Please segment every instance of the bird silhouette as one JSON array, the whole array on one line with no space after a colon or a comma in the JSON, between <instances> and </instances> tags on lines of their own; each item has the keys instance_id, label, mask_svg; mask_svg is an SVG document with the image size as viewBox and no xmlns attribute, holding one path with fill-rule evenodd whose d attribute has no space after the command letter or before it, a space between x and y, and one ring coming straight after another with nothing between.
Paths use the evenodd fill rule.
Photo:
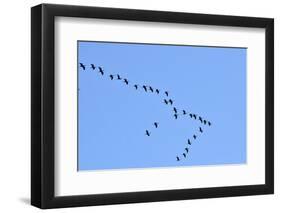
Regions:
<instances>
[{"instance_id":1,"label":"bird silhouette","mask_svg":"<svg viewBox=\"0 0 281 213\"><path fill-rule=\"evenodd\" d=\"M178 114L174 114L175 119L179 118L178 117Z\"/></svg>"},{"instance_id":2,"label":"bird silhouette","mask_svg":"<svg viewBox=\"0 0 281 213\"><path fill-rule=\"evenodd\" d=\"M186 158L186 153L183 153L184 158Z\"/></svg>"},{"instance_id":3,"label":"bird silhouette","mask_svg":"<svg viewBox=\"0 0 281 213\"><path fill-rule=\"evenodd\" d=\"M188 153L189 149L187 147L186 149L185 147L186 153Z\"/></svg>"},{"instance_id":4,"label":"bird silhouette","mask_svg":"<svg viewBox=\"0 0 281 213\"><path fill-rule=\"evenodd\" d=\"M173 100L171 99L169 99L169 102L172 106L173 104Z\"/></svg>"},{"instance_id":5,"label":"bird silhouette","mask_svg":"<svg viewBox=\"0 0 281 213\"><path fill-rule=\"evenodd\" d=\"M199 119L201 123L203 122L202 117L199 116Z\"/></svg>"},{"instance_id":6,"label":"bird silhouette","mask_svg":"<svg viewBox=\"0 0 281 213\"><path fill-rule=\"evenodd\" d=\"M191 142L189 138L188 140L188 144L191 145Z\"/></svg>"},{"instance_id":7,"label":"bird silhouette","mask_svg":"<svg viewBox=\"0 0 281 213\"><path fill-rule=\"evenodd\" d=\"M203 122L206 126L207 121L205 120Z\"/></svg>"},{"instance_id":8,"label":"bird silhouette","mask_svg":"<svg viewBox=\"0 0 281 213\"><path fill-rule=\"evenodd\" d=\"M122 80L122 79L118 73L117 76L117 80Z\"/></svg>"},{"instance_id":9,"label":"bird silhouette","mask_svg":"<svg viewBox=\"0 0 281 213\"><path fill-rule=\"evenodd\" d=\"M156 128L158 128L158 122L154 122L155 129Z\"/></svg>"},{"instance_id":10,"label":"bird silhouette","mask_svg":"<svg viewBox=\"0 0 281 213\"><path fill-rule=\"evenodd\" d=\"M81 68L84 70L85 70L85 65L83 63L79 63Z\"/></svg>"},{"instance_id":11,"label":"bird silhouette","mask_svg":"<svg viewBox=\"0 0 281 213\"><path fill-rule=\"evenodd\" d=\"M101 67L97 67L99 68L99 73L101 73L101 75L104 75L104 71Z\"/></svg>"},{"instance_id":12,"label":"bird silhouette","mask_svg":"<svg viewBox=\"0 0 281 213\"><path fill-rule=\"evenodd\" d=\"M191 114L189 114L190 118L193 118L193 114L189 113Z\"/></svg>"},{"instance_id":13,"label":"bird silhouette","mask_svg":"<svg viewBox=\"0 0 281 213\"><path fill-rule=\"evenodd\" d=\"M108 76L111 78L109 79L113 80L114 76L112 74Z\"/></svg>"},{"instance_id":14,"label":"bird silhouette","mask_svg":"<svg viewBox=\"0 0 281 213\"><path fill-rule=\"evenodd\" d=\"M149 89L152 93L154 91L152 87L150 86L149 85Z\"/></svg>"},{"instance_id":15,"label":"bird silhouette","mask_svg":"<svg viewBox=\"0 0 281 213\"><path fill-rule=\"evenodd\" d=\"M124 82L127 86L129 84L128 80L125 78L124 77Z\"/></svg>"},{"instance_id":16,"label":"bird silhouette","mask_svg":"<svg viewBox=\"0 0 281 213\"><path fill-rule=\"evenodd\" d=\"M177 113L177 111L176 107L173 107L174 112Z\"/></svg>"},{"instance_id":17,"label":"bird silhouette","mask_svg":"<svg viewBox=\"0 0 281 213\"><path fill-rule=\"evenodd\" d=\"M203 132L203 131L201 127L199 127L199 130L202 134Z\"/></svg>"},{"instance_id":18,"label":"bird silhouette","mask_svg":"<svg viewBox=\"0 0 281 213\"><path fill-rule=\"evenodd\" d=\"M147 92L147 88L144 84L143 86L143 90L144 88L145 92Z\"/></svg>"},{"instance_id":19,"label":"bird silhouette","mask_svg":"<svg viewBox=\"0 0 281 213\"><path fill-rule=\"evenodd\" d=\"M186 115L187 114L185 110L183 110L183 115Z\"/></svg>"},{"instance_id":20,"label":"bird silhouette","mask_svg":"<svg viewBox=\"0 0 281 213\"><path fill-rule=\"evenodd\" d=\"M167 104L168 104L168 101L165 99L164 98L164 103Z\"/></svg>"},{"instance_id":21,"label":"bird silhouette","mask_svg":"<svg viewBox=\"0 0 281 213\"><path fill-rule=\"evenodd\" d=\"M176 157L177 161L180 161L180 158L178 156Z\"/></svg>"},{"instance_id":22,"label":"bird silhouette","mask_svg":"<svg viewBox=\"0 0 281 213\"><path fill-rule=\"evenodd\" d=\"M194 119L196 120L197 119L197 115L195 114L193 114Z\"/></svg>"},{"instance_id":23,"label":"bird silhouette","mask_svg":"<svg viewBox=\"0 0 281 213\"><path fill-rule=\"evenodd\" d=\"M196 139L198 137L195 135L193 135L193 138Z\"/></svg>"},{"instance_id":24,"label":"bird silhouette","mask_svg":"<svg viewBox=\"0 0 281 213\"><path fill-rule=\"evenodd\" d=\"M209 121L208 120L208 125L211 126L211 122Z\"/></svg>"},{"instance_id":25,"label":"bird silhouette","mask_svg":"<svg viewBox=\"0 0 281 213\"><path fill-rule=\"evenodd\" d=\"M94 64L91 64L91 67L94 71L96 67L95 68Z\"/></svg>"},{"instance_id":26,"label":"bird silhouette","mask_svg":"<svg viewBox=\"0 0 281 213\"><path fill-rule=\"evenodd\" d=\"M146 135L149 136L150 136L150 133L147 129L146 131Z\"/></svg>"},{"instance_id":27,"label":"bird silhouette","mask_svg":"<svg viewBox=\"0 0 281 213\"><path fill-rule=\"evenodd\" d=\"M169 94L168 91L165 91L166 96L168 97Z\"/></svg>"},{"instance_id":28,"label":"bird silhouette","mask_svg":"<svg viewBox=\"0 0 281 213\"><path fill-rule=\"evenodd\" d=\"M157 89L155 90L158 95L160 93L159 89Z\"/></svg>"},{"instance_id":29,"label":"bird silhouette","mask_svg":"<svg viewBox=\"0 0 281 213\"><path fill-rule=\"evenodd\" d=\"M135 84L134 86L136 90L138 89L138 85Z\"/></svg>"}]
</instances>

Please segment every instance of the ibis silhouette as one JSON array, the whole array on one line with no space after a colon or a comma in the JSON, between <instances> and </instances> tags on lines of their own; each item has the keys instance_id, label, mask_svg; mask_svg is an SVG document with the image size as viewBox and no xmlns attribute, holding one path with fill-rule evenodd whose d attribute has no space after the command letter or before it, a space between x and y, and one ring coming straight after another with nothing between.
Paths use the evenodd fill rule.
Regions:
<instances>
[{"instance_id":1,"label":"ibis silhouette","mask_svg":"<svg viewBox=\"0 0 281 213\"><path fill-rule=\"evenodd\" d=\"M150 133L147 129L145 134L148 136L150 136Z\"/></svg>"},{"instance_id":2,"label":"ibis silhouette","mask_svg":"<svg viewBox=\"0 0 281 213\"><path fill-rule=\"evenodd\" d=\"M94 71L95 69L96 68L94 64L91 64L91 67Z\"/></svg>"},{"instance_id":3,"label":"ibis silhouette","mask_svg":"<svg viewBox=\"0 0 281 213\"><path fill-rule=\"evenodd\" d=\"M144 92L147 92L147 88L144 84L142 88L146 91Z\"/></svg>"},{"instance_id":4,"label":"ibis silhouette","mask_svg":"<svg viewBox=\"0 0 281 213\"><path fill-rule=\"evenodd\" d=\"M173 100L171 99L169 99L169 102L172 106L173 104Z\"/></svg>"},{"instance_id":5,"label":"ibis silhouette","mask_svg":"<svg viewBox=\"0 0 281 213\"><path fill-rule=\"evenodd\" d=\"M97 67L99 68L99 73L101 73L101 75L104 75L104 71L101 67Z\"/></svg>"},{"instance_id":6,"label":"ibis silhouette","mask_svg":"<svg viewBox=\"0 0 281 213\"><path fill-rule=\"evenodd\" d=\"M129 83L127 79L125 77L124 82L127 86Z\"/></svg>"},{"instance_id":7,"label":"ibis silhouette","mask_svg":"<svg viewBox=\"0 0 281 213\"><path fill-rule=\"evenodd\" d=\"M85 65L83 63L79 63L81 68L84 70L85 70Z\"/></svg>"},{"instance_id":8,"label":"ibis silhouette","mask_svg":"<svg viewBox=\"0 0 281 213\"><path fill-rule=\"evenodd\" d=\"M117 76L117 80L122 80L122 79L118 73Z\"/></svg>"},{"instance_id":9,"label":"ibis silhouette","mask_svg":"<svg viewBox=\"0 0 281 213\"><path fill-rule=\"evenodd\" d=\"M155 129L156 128L158 128L158 122L154 122Z\"/></svg>"}]
</instances>

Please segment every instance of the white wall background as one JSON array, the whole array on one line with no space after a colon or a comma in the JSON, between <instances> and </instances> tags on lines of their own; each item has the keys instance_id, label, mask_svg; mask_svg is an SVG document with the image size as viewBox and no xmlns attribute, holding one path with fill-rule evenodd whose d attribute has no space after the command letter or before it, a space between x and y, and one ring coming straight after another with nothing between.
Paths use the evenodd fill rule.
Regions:
<instances>
[{"instance_id":1,"label":"white wall background","mask_svg":"<svg viewBox=\"0 0 281 213\"><path fill-rule=\"evenodd\" d=\"M26 1L18 0L1 1L0 17L1 37L0 52L1 56L0 71L1 75L0 84L1 103L0 108L0 140L1 144L0 151L0 212L39 212L40 210L29 205L30 189L30 7L42 3L41 1L33 0ZM281 135L281 122L280 118L281 108L281 98L280 94L281 86L280 64L279 60L281 49L280 43L281 33L281 3L277 0L252 1L240 0L231 1L221 0L173 0L169 1L159 0L121 0L117 1L111 0L104 1L100 0L60 0L54 1L45 0L44 3L75 4L94 6L119 7L139 9L163 10L202 13L270 17L275 18L275 131L275 195L255 196L230 198L208 199L138 204L117 205L50 210L52 212L136 212L214 212L218 213L247 212L280 212L281 206L281 170L280 166L281 158L281 147L279 143Z\"/></svg>"}]
</instances>

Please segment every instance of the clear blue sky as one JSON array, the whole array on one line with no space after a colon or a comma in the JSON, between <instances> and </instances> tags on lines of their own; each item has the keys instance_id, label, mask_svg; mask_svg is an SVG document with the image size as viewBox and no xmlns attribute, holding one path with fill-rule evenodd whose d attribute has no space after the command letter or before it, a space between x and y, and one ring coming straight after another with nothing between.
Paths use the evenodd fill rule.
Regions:
<instances>
[{"instance_id":1,"label":"clear blue sky","mask_svg":"<svg viewBox=\"0 0 281 213\"><path fill-rule=\"evenodd\" d=\"M246 59L247 49L241 48L226 48L191 46L134 44L120 43L78 41L78 75L79 79L78 114L78 170L95 170L186 166L236 164L246 163ZM203 124L198 121L182 115L176 120L171 106L167 106L163 102L165 89L170 92L169 96L175 101L173 106L200 115L213 123L210 127ZM142 89L135 90L133 84L148 85L160 89L160 94L146 92ZM129 80L129 85L117 80L110 80L109 74L119 74ZM90 66L91 63L104 68L105 76L100 75L97 70L93 71ZM190 148L186 158L182 157L186 147ZM79 62L86 64L86 72L79 66ZM152 133L149 137L144 134L146 129ZM156 129L153 124L156 120L160 126ZM199 135L196 140L191 139L193 134ZM192 140L192 145L187 144L188 137ZM199 133L199 126L203 129L204 133ZM180 156L180 161L176 161L176 156Z\"/></svg>"}]
</instances>

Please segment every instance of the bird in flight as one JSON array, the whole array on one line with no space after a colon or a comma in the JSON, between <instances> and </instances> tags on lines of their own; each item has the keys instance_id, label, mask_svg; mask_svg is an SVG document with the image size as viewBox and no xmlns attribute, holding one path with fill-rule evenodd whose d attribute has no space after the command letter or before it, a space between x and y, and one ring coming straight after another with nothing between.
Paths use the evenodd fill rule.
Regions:
<instances>
[{"instance_id":1,"label":"bird in flight","mask_svg":"<svg viewBox=\"0 0 281 213\"><path fill-rule=\"evenodd\" d=\"M186 115L187 114L185 110L183 110L183 115Z\"/></svg>"},{"instance_id":2,"label":"bird in flight","mask_svg":"<svg viewBox=\"0 0 281 213\"><path fill-rule=\"evenodd\" d=\"M168 91L165 91L166 96L168 97L169 94Z\"/></svg>"},{"instance_id":3,"label":"bird in flight","mask_svg":"<svg viewBox=\"0 0 281 213\"><path fill-rule=\"evenodd\" d=\"M202 134L203 132L203 131L201 127L199 127L199 130Z\"/></svg>"},{"instance_id":4,"label":"bird in flight","mask_svg":"<svg viewBox=\"0 0 281 213\"><path fill-rule=\"evenodd\" d=\"M178 114L174 114L175 119L179 118L178 117Z\"/></svg>"},{"instance_id":5,"label":"bird in flight","mask_svg":"<svg viewBox=\"0 0 281 213\"><path fill-rule=\"evenodd\" d=\"M203 121L205 125L207 122L206 120Z\"/></svg>"},{"instance_id":6,"label":"bird in flight","mask_svg":"<svg viewBox=\"0 0 281 213\"><path fill-rule=\"evenodd\" d=\"M197 115L193 114L194 119L196 120L197 119Z\"/></svg>"},{"instance_id":7,"label":"bird in flight","mask_svg":"<svg viewBox=\"0 0 281 213\"><path fill-rule=\"evenodd\" d=\"M127 79L125 77L124 82L127 86L129 83Z\"/></svg>"},{"instance_id":8,"label":"bird in flight","mask_svg":"<svg viewBox=\"0 0 281 213\"><path fill-rule=\"evenodd\" d=\"M85 65L83 63L79 63L81 68L84 70L85 70Z\"/></svg>"},{"instance_id":9,"label":"bird in flight","mask_svg":"<svg viewBox=\"0 0 281 213\"><path fill-rule=\"evenodd\" d=\"M97 67L99 68L99 73L100 71L101 75L104 75L104 71L101 67Z\"/></svg>"},{"instance_id":10,"label":"bird in flight","mask_svg":"<svg viewBox=\"0 0 281 213\"><path fill-rule=\"evenodd\" d=\"M186 158L186 153L183 153L184 158Z\"/></svg>"},{"instance_id":11,"label":"bird in flight","mask_svg":"<svg viewBox=\"0 0 281 213\"><path fill-rule=\"evenodd\" d=\"M194 115L190 113L189 115L191 119L193 116Z\"/></svg>"},{"instance_id":12,"label":"bird in flight","mask_svg":"<svg viewBox=\"0 0 281 213\"><path fill-rule=\"evenodd\" d=\"M173 107L174 112L177 113L177 111L176 107Z\"/></svg>"},{"instance_id":13,"label":"bird in flight","mask_svg":"<svg viewBox=\"0 0 281 213\"><path fill-rule=\"evenodd\" d=\"M189 149L187 148L185 148L185 149L188 154Z\"/></svg>"},{"instance_id":14,"label":"bird in flight","mask_svg":"<svg viewBox=\"0 0 281 213\"><path fill-rule=\"evenodd\" d=\"M208 120L208 125L211 126L211 122L209 121Z\"/></svg>"},{"instance_id":15,"label":"bird in flight","mask_svg":"<svg viewBox=\"0 0 281 213\"><path fill-rule=\"evenodd\" d=\"M152 87L150 86L149 85L149 89L152 93L154 91Z\"/></svg>"},{"instance_id":16,"label":"bird in flight","mask_svg":"<svg viewBox=\"0 0 281 213\"><path fill-rule=\"evenodd\" d=\"M112 74L108 76L111 78L109 79L113 80L114 76Z\"/></svg>"},{"instance_id":17,"label":"bird in flight","mask_svg":"<svg viewBox=\"0 0 281 213\"><path fill-rule=\"evenodd\" d=\"M145 92L147 92L147 88L144 84L143 86L143 90L144 88Z\"/></svg>"},{"instance_id":18,"label":"bird in flight","mask_svg":"<svg viewBox=\"0 0 281 213\"><path fill-rule=\"evenodd\" d=\"M155 90L158 95L160 93L159 89L157 89Z\"/></svg>"},{"instance_id":19,"label":"bird in flight","mask_svg":"<svg viewBox=\"0 0 281 213\"><path fill-rule=\"evenodd\" d=\"M94 71L96 67L95 68L94 64L91 64L91 67Z\"/></svg>"},{"instance_id":20,"label":"bird in flight","mask_svg":"<svg viewBox=\"0 0 281 213\"><path fill-rule=\"evenodd\" d=\"M167 104L168 104L168 101L165 99L164 98L164 103Z\"/></svg>"},{"instance_id":21,"label":"bird in flight","mask_svg":"<svg viewBox=\"0 0 281 213\"><path fill-rule=\"evenodd\" d=\"M136 90L138 89L138 85L135 84L134 86Z\"/></svg>"},{"instance_id":22,"label":"bird in flight","mask_svg":"<svg viewBox=\"0 0 281 213\"><path fill-rule=\"evenodd\" d=\"M158 122L154 122L155 129L156 128L158 128L158 124L160 124Z\"/></svg>"},{"instance_id":23,"label":"bird in flight","mask_svg":"<svg viewBox=\"0 0 281 213\"><path fill-rule=\"evenodd\" d=\"M171 99L169 99L169 102L172 106L173 104L173 100Z\"/></svg>"},{"instance_id":24,"label":"bird in flight","mask_svg":"<svg viewBox=\"0 0 281 213\"><path fill-rule=\"evenodd\" d=\"M180 161L180 158L178 156L176 157L177 161Z\"/></svg>"},{"instance_id":25,"label":"bird in flight","mask_svg":"<svg viewBox=\"0 0 281 213\"><path fill-rule=\"evenodd\" d=\"M118 73L117 76L117 80L122 80L122 79Z\"/></svg>"},{"instance_id":26,"label":"bird in flight","mask_svg":"<svg viewBox=\"0 0 281 213\"><path fill-rule=\"evenodd\" d=\"M195 135L193 135L193 138L196 139L198 137Z\"/></svg>"},{"instance_id":27,"label":"bird in flight","mask_svg":"<svg viewBox=\"0 0 281 213\"><path fill-rule=\"evenodd\" d=\"M201 123L203 122L202 117L199 116L199 119Z\"/></svg>"},{"instance_id":28,"label":"bird in flight","mask_svg":"<svg viewBox=\"0 0 281 213\"><path fill-rule=\"evenodd\" d=\"M191 142L189 138L188 140L188 144L191 145Z\"/></svg>"},{"instance_id":29,"label":"bird in flight","mask_svg":"<svg viewBox=\"0 0 281 213\"><path fill-rule=\"evenodd\" d=\"M146 131L146 135L149 136L150 136L150 133L147 129Z\"/></svg>"}]
</instances>

